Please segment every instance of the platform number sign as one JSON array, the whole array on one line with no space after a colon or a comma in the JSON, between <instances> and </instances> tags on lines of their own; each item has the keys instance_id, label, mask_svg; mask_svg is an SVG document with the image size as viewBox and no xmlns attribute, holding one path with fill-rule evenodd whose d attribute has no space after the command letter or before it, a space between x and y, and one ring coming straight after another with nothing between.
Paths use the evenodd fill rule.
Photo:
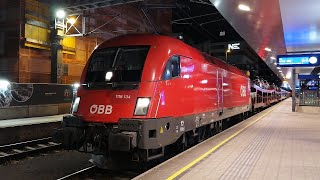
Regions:
<instances>
[{"instance_id":1,"label":"platform number sign","mask_svg":"<svg viewBox=\"0 0 320 180\"><path fill-rule=\"evenodd\" d=\"M240 88L240 96L242 97L246 97L246 86L241 85Z\"/></svg>"}]
</instances>

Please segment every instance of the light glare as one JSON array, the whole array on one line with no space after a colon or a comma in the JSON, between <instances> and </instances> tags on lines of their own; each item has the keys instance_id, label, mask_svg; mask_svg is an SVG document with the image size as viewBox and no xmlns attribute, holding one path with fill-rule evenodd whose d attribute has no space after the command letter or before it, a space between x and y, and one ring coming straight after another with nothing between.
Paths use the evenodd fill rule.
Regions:
<instances>
[{"instance_id":1,"label":"light glare","mask_svg":"<svg viewBox=\"0 0 320 180\"><path fill-rule=\"evenodd\" d=\"M1 89L5 91L7 90L9 85L10 85L9 81L5 80L0 80L0 89Z\"/></svg>"},{"instance_id":2,"label":"light glare","mask_svg":"<svg viewBox=\"0 0 320 180\"><path fill-rule=\"evenodd\" d=\"M76 21L76 19L74 18L70 18L66 21L69 23L73 25Z\"/></svg>"},{"instance_id":3,"label":"light glare","mask_svg":"<svg viewBox=\"0 0 320 180\"><path fill-rule=\"evenodd\" d=\"M208 82L208 80L204 79L206 80L202 80L201 83L202 84L207 84Z\"/></svg>"},{"instance_id":4,"label":"light glare","mask_svg":"<svg viewBox=\"0 0 320 180\"><path fill-rule=\"evenodd\" d=\"M56 17L62 19L66 16L66 14L64 10L61 9L56 12Z\"/></svg>"},{"instance_id":5,"label":"light glare","mask_svg":"<svg viewBox=\"0 0 320 180\"><path fill-rule=\"evenodd\" d=\"M78 88L80 87L80 84L79 83L75 83L74 82L73 87Z\"/></svg>"},{"instance_id":6,"label":"light glare","mask_svg":"<svg viewBox=\"0 0 320 180\"><path fill-rule=\"evenodd\" d=\"M239 3L239 7L238 5L239 10L246 11L251 11L250 7L248 5L240 4Z\"/></svg>"},{"instance_id":7,"label":"light glare","mask_svg":"<svg viewBox=\"0 0 320 180\"><path fill-rule=\"evenodd\" d=\"M138 101L138 105L136 106L143 107L149 106L150 100L149 98L139 98Z\"/></svg>"},{"instance_id":8,"label":"light glare","mask_svg":"<svg viewBox=\"0 0 320 180\"><path fill-rule=\"evenodd\" d=\"M292 75L291 72L288 72L285 77L287 78L285 79L290 79Z\"/></svg>"},{"instance_id":9,"label":"light glare","mask_svg":"<svg viewBox=\"0 0 320 180\"><path fill-rule=\"evenodd\" d=\"M266 47L265 50L271 52L272 50L270 48Z\"/></svg>"},{"instance_id":10,"label":"light glare","mask_svg":"<svg viewBox=\"0 0 320 180\"><path fill-rule=\"evenodd\" d=\"M106 73L105 78L107 81L110 81L113 75L114 74L110 71Z\"/></svg>"}]
</instances>

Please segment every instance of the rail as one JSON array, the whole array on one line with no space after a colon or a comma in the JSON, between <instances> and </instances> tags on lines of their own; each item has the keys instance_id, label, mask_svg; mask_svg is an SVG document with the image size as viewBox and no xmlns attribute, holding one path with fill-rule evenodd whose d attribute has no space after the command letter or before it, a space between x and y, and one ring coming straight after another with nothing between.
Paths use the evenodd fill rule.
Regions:
<instances>
[{"instance_id":1,"label":"rail","mask_svg":"<svg viewBox=\"0 0 320 180\"><path fill-rule=\"evenodd\" d=\"M94 165L89 167L88 167L75 172L65 176L57 179L57 180L74 179L131 179L139 175L140 173L132 171L122 171L118 170L116 171L112 170L100 169Z\"/></svg>"},{"instance_id":2,"label":"rail","mask_svg":"<svg viewBox=\"0 0 320 180\"><path fill-rule=\"evenodd\" d=\"M46 137L48 138L44 138L33 140L22 142L0 146L0 164L2 164L10 160L18 160L23 158L29 156L37 154L54 150L62 148L61 144L56 143L52 142L52 137Z\"/></svg>"}]
</instances>

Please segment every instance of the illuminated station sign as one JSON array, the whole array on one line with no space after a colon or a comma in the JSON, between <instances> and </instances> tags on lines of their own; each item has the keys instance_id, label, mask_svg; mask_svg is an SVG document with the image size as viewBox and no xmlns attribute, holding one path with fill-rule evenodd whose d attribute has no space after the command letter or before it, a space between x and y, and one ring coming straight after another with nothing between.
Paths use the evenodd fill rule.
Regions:
<instances>
[{"instance_id":1,"label":"illuminated station sign","mask_svg":"<svg viewBox=\"0 0 320 180\"><path fill-rule=\"evenodd\" d=\"M304 54L300 55L281 55L277 56L277 65L280 67L311 67L320 66L320 54Z\"/></svg>"}]
</instances>

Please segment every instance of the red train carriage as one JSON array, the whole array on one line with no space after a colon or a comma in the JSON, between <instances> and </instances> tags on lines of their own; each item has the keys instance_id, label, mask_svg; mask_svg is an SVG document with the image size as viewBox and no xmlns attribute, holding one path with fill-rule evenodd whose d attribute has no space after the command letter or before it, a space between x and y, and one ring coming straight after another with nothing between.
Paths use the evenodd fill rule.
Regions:
<instances>
[{"instance_id":1,"label":"red train carriage","mask_svg":"<svg viewBox=\"0 0 320 180\"><path fill-rule=\"evenodd\" d=\"M77 97L73 103L72 114L63 118L63 128L56 132L55 139L63 144L69 149L79 149L87 151L92 147L92 153L102 158L108 157L115 152L125 152L142 161L146 161L163 156L165 146L178 142L184 146L190 138L199 139L206 129L212 129L221 126L221 120L232 116L250 111L251 104L249 79L238 69L215 58L203 54L197 50L179 40L165 36L153 35L126 35L109 40L101 44L92 54L82 73L81 86L78 90ZM99 165L103 166L102 160Z\"/></svg>"},{"instance_id":2,"label":"red train carriage","mask_svg":"<svg viewBox=\"0 0 320 180\"><path fill-rule=\"evenodd\" d=\"M268 85L270 84L266 81L260 80L261 79L257 79L251 82L251 94L252 110L256 110L267 107L280 101L286 98L282 98L286 96L284 95L288 92L282 89L281 89L275 85Z\"/></svg>"}]
</instances>

